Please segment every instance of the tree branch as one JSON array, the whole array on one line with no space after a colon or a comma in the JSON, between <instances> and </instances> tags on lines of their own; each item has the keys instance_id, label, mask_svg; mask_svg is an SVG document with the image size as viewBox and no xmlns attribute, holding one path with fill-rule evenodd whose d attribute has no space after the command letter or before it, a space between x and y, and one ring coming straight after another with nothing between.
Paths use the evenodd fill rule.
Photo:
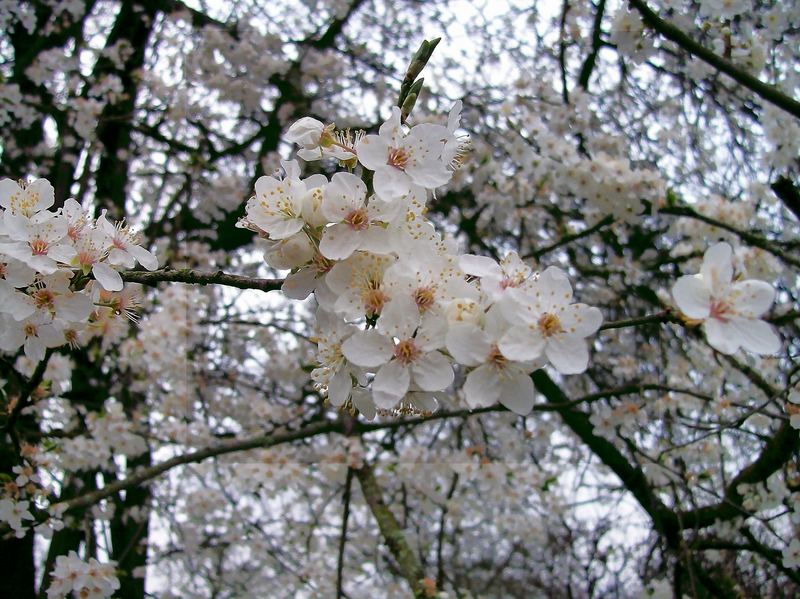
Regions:
<instances>
[{"instance_id":1,"label":"tree branch","mask_svg":"<svg viewBox=\"0 0 800 599\"><path fill-rule=\"evenodd\" d=\"M166 268L154 271L126 271L119 273L125 281L144 284L150 286L155 286L161 282L177 282L202 285L217 284L243 289L254 289L266 292L280 289L283 283L283 279L263 279L225 273L221 270L216 272L206 272L187 269L175 269Z\"/></svg>"},{"instance_id":2,"label":"tree branch","mask_svg":"<svg viewBox=\"0 0 800 599\"><path fill-rule=\"evenodd\" d=\"M371 466L365 462L362 468L355 470L355 474L359 481L365 499L377 522L382 535L388 547L398 564L403 577L407 580L415 597L426 597L427 593L423 584L424 574L422 567L407 542L398 521L385 503L380 489Z\"/></svg>"},{"instance_id":3,"label":"tree branch","mask_svg":"<svg viewBox=\"0 0 800 599\"><path fill-rule=\"evenodd\" d=\"M344 597L343 588L343 576L345 548L347 537L347 529L350 510L352 480L354 473L353 468L348 468L342 500L343 504L343 511L341 529L338 552L337 565L336 588L336 595L337 599Z\"/></svg>"},{"instance_id":4,"label":"tree branch","mask_svg":"<svg viewBox=\"0 0 800 599\"><path fill-rule=\"evenodd\" d=\"M775 105L796 117L800 119L800 102L786 95L776 87L765 83L724 59L694 40L676 26L662 19L641 0L629 0L630 4L638 10L642 17L644 23L694 56L700 59L724 73L765 100Z\"/></svg>"}]
</instances>

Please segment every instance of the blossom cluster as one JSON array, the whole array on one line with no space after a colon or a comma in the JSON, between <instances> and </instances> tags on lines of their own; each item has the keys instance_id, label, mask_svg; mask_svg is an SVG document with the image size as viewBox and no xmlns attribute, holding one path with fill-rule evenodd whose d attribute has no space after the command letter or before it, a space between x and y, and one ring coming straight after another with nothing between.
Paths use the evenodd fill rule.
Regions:
<instances>
[{"instance_id":1,"label":"blossom cluster","mask_svg":"<svg viewBox=\"0 0 800 599\"><path fill-rule=\"evenodd\" d=\"M15 353L21 346L28 358L36 362L44 357L46 349L64 345L77 346L96 336L106 337L116 317L125 314L130 316L136 303L135 290L125 286L118 270L132 268L138 263L150 270L158 268L157 258L139 244L138 234L122 222L116 223L109 221L104 210L96 220L75 200L69 199L56 210L52 210L55 200L53 187L47 180L41 179L28 183L3 179L0 183L0 349Z\"/></svg>"},{"instance_id":2,"label":"blossom cluster","mask_svg":"<svg viewBox=\"0 0 800 599\"><path fill-rule=\"evenodd\" d=\"M92 557L87 562L81 559L75 551L70 551L68 555L61 555L56 558L55 567L52 573L52 581L47 590L47 599L53 599L67 597L102 599L113 596L114 591L120 588L120 583L115 573L115 562L100 563Z\"/></svg>"},{"instance_id":3,"label":"blossom cluster","mask_svg":"<svg viewBox=\"0 0 800 599\"><path fill-rule=\"evenodd\" d=\"M463 395L470 408L500 403L517 413L526 414L533 408L534 390L529 374L548 362L562 374L582 373L587 367L589 356L586 338L596 332L603 320L599 309L571 301L574 294L566 273L553 266L537 274L512 251L501 262L485 257L458 253L453 243L440 237L425 214L429 195L448 182L464 155L463 141L456 133L460 120L460 102L450 113L447 126L424 122L408 129L402 123L398 108L375 135L351 134L307 117L291 126L286 137L303 147L299 153L306 160L334 157L349 170L332 176L314 175L302 180L297 162L284 162L285 175L260 177L241 224L267 240L266 262L276 269L291 269L282 289L289 298L304 299L313 291L319 306L317 317L318 368L311 373L333 405L354 408L372 418L378 409L400 412L431 412L437 405L436 395L455 382L454 367L466 375Z\"/></svg>"}]
</instances>

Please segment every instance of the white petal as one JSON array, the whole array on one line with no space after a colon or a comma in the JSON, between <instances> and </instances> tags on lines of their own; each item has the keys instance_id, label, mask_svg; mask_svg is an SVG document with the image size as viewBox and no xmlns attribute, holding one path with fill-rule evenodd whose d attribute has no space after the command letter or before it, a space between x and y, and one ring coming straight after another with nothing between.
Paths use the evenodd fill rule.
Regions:
<instances>
[{"instance_id":1,"label":"white petal","mask_svg":"<svg viewBox=\"0 0 800 599\"><path fill-rule=\"evenodd\" d=\"M424 351L429 351L441 349L445 346L447 328L448 324L445 315L437 311L429 311L422 316L418 330L415 338L419 347Z\"/></svg>"},{"instance_id":2,"label":"white petal","mask_svg":"<svg viewBox=\"0 0 800 599\"><path fill-rule=\"evenodd\" d=\"M559 316L562 327L567 333L582 338L594 334L598 329L602 323L603 319L602 313L599 309L583 304L573 304L566 307L564 311Z\"/></svg>"},{"instance_id":3,"label":"white petal","mask_svg":"<svg viewBox=\"0 0 800 599\"><path fill-rule=\"evenodd\" d=\"M281 216L255 215L250 219L253 223L268 234L270 238L278 240L287 238L299 232L304 227L304 221L299 218L286 218Z\"/></svg>"},{"instance_id":4,"label":"white petal","mask_svg":"<svg viewBox=\"0 0 800 599\"><path fill-rule=\"evenodd\" d=\"M331 181L325 188L323 193L322 214L332 222L338 222L342 220L352 211L364 206L366 193L366 186L360 178L350 173L339 172L333 175Z\"/></svg>"},{"instance_id":5,"label":"white petal","mask_svg":"<svg viewBox=\"0 0 800 599\"><path fill-rule=\"evenodd\" d=\"M67 264L77 255L76 249L72 246L64 244L58 244L50 247L47 253L48 257L57 261Z\"/></svg>"},{"instance_id":6,"label":"white petal","mask_svg":"<svg viewBox=\"0 0 800 599\"><path fill-rule=\"evenodd\" d=\"M318 281L316 268L303 268L295 273L288 275L285 279L281 289L284 294L291 299L302 300L306 299L311 292L315 290Z\"/></svg>"},{"instance_id":7,"label":"white petal","mask_svg":"<svg viewBox=\"0 0 800 599\"><path fill-rule=\"evenodd\" d=\"M551 266L544 271L536 282L534 292L541 305L541 311L546 312L555 312L559 310L561 306L569 304L572 300L572 290L571 285L567 276L560 268Z\"/></svg>"},{"instance_id":8,"label":"white petal","mask_svg":"<svg viewBox=\"0 0 800 599\"><path fill-rule=\"evenodd\" d=\"M697 275L686 275L679 278L673 286L672 290L672 294L676 304L683 314L692 319L703 319L708 318L710 313L711 299L710 290L705 279L701 276Z\"/></svg>"},{"instance_id":9,"label":"white petal","mask_svg":"<svg viewBox=\"0 0 800 599\"><path fill-rule=\"evenodd\" d=\"M158 259L152 252L140 246L133 244L127 247L127 251L136 258L137 261L146 269L150 271L154 270L158 268Z\"/></svg>"},{"instance_id":10,"label":"white petal","mask_svg":"<svg viewBox=\"0 0 800 599\"><path fill-rule=\"evenodd\" d=\"M502 278L502 271L498 263L493 259L489 257L466 254L458 257L458 266L467 274L478 277L489 276L493 276L498 278Z\"/></svg>"},{"instance_id":11,"label":"white petal","mask_svg":"<svg viewBox=\"0 0 800 599\"><path fill-rule=\"evenodd\" d=\"M39 338L34 336L35 337L28 337L24 343L24 353L29 359L35 363L40 362L44 357L46 349L44 343Z\"/></svg>"},{"instance_id":12,"label":"white petal","mask_svg":"<svg viewBox=\"0 0 800 599\"><path fill-rule=\"evenodd\" d=\"M447 166L440 160L423 160L409 165L405 171L406 173L414 183L428 189L434 189L448 183L452 175L452 171L448 170Z\"/></svg>"},{"instance_id":13,"label":"white petal","mask_svg":"<svg viewBox=\"0 0 800 599\"><path fill-rule=\"evenodd\" d=\"M33 208L34 211L44 210L51 207L54 203L54 189L50 182L45 179L37 179L26 188L25 193L27 193L30 198L36 198Z\"/></svg>"},{"instance_id":14,"label":"white petal","mask_svg":"<svg viewBox=\"0 0 800 599\"><path fill-rule=\"evenodd\" d=\"M389 140L381 136L375 135L366 135L356 146L356 150L359 162L366 168L374 171L386 165L389 151Z\"/></svg>"},{"instance_id":15,"label":"white petal","mask_svg":"<svg viewBox=\"0 0 800 599\"><path fill-rule=\"evenodd\" d=\"M545 350L545 354L555 368L562 374L576 374L584 372L588 365L588 356L587 342L582 338L566 334L562 334L549 338Z\"/></svg>"},{"instance_id":16,"label":"white petal","mask_svg":"<svg viewBox=\"0 0 800 599\"><path fill-rule=\"evenodd\" d=\"M485 361L490 351L490 343L485 332L475 325L470 323L457 323L451 326L446 336L446 345L447 349L457 362L466 366L477 366Z\"/></svg>"},{"instance_id":17,"label":"white petal","mask_svg":"<svg viewBox=\"0 0 800 599\"><path fill-rule=\"evenodd\" d=\"M405 294L397 294L382 309L380 318L378 321L378 330L387 334L398 338L402 340L410 338L419 325L420 321L420 317L418 308L416 304L410 296Z\"/></svg>"},{"instance_id":18,"label":"white petal","mask_svg":"<svg viewBox=\"0 0 800 599\"><path fill-rule=\"evenodd\" d=\"M730 293L727 298L735 312L739 315L748 318L757 318L769 310L774 300L775 294L775 289L769 284L763 281L757 280L746 280L734 284Z\"/></svg>"},{"instance_id":19,"label":"white petal","mask_svg":"<svg viewBox=\"0 0 800 599\"><path fill-rule=\"evenodd\" d=\"M366 419L371 421L375 418L376 412L375 405L370 393L366 390L361 388L353 388L351 395L351 399L355 407Z\"/></svg>"},{"instance_id":20,"label":"white petal","mask_svg":"<svg viewBox=\"0 0 800 599\"><path fill-rule=\"evenodd\" d=\"M730 284L733 274L732 251L731 246L725 242L721 242L712 246L705 252L703 263L701 269L701 274L709 287L713 296L718 297L725 295Z\"/></svg>"},{"instance_id":21,"label":"white petal","mask_svg":"<svg viewBox=\"0 0 800 599\"><path fill-rule=\"evenodd\" d=\"M388 361L392 354L394 347L392 342L385 336L374 330L368 331L359 331L345 341L342 345L342 353L351 363L367 368L373 368L381 365Z\"/></svg>"},{"instance_id":22,"label":"white petal","mask_svg":"<svg viewBox=\"0 0 800 599\"><path fill-rule=\"evenodd\" d=\"M405 196L410 192L412 181L406 173L394 167L389 166L385 166L376 170L373 181L375 192L384 200L396 200Z\"/></svg>"},{"instance_id":23,"label":"white petal","mask_svg":"<svg viewBox=\"0 0 800 599\"><path fill-rule=\"evenodd\" d=\"M119 273L108 265L104 263L98 262L93 265L92 272L95 278L106 291L121 291L123 288L123 281Z\"/></svg>"},{"instance_id":24,"label":"white petal","mask_svg":"<svg viewBox=\"0 0 800 599\"><path fill-rule=\"evenodd\" d=\"M465 398L469 407L474 408L493 405L496 402L500 395L501 390L499 378L495 367L485 364L468 373L464 388Z\"/></svg>"},{"instance_id":25,"label":"white petal","mask_svg":"<svg viewBox=\"0 0 800 599\"><path fill-rule=\"evenodd\" d=\"M395 406L397 402L403 398L407 392L410 384L410 372L408 367L401 365L398 360L392 360L386 364L377 372L372 384L373 397L377 406L382 408L389 409Z\"/></svg>"},{"instance_id":26,"label":"white petal","mask_svg":"<svg viewBox=\"0 0 800 599\"><path fill-rule=\"evenodd\" d=\"M343 260L349 257L355 251L359 248L362 236L360 231L355 230L349 225L345 223L337 223L324 229L322 238L320 242L320 252L327 258L333 260Z\"/></svg>"},{"instance_id":27,"label":"white petal","mask_svg":"<svg viewBox=\"0 0 800 599\"><path fill-rule=\"evenodd\" d=\"M736 330L739 337L742 348L753 353L760 355L769 355L777 353L781 347L781 340L770 325L762 320L756 319L751 319L733 318L730 323Z\"/></svg>"},{"instance_id":28,"label":"white petal","mask_svg":"<svg viewBox=\"0 0 800 599\"><path fill-rule=\"evenodd\" d=\"M54 301L57 317L70 322L81 322L87 320L94 308L94 304L89 296L83 293L69 293L57 297Z\"/></svg>"},{"instance_id":29,"label":"white petal","mask_svg":"<svg viewBox=\"0 0 800 599\"><path fill-rule=\"evenodd\" d=\"M516 326L507 331L500 340L499 344L499 348L502 354L507 358L514 361L528 361L537 359L541 355L545 345L545 340L536 328L525 326Z\"/></svg>"},{"instance_id":30,"label":"white petal","mask_svg":"<svg viewBox=\"0 0 800 599\"><path fill-rule=\"evenodd\" d=\"M521 372L510 370L506 370L506 376L501 378L500 383L501 389L499 397L500 403L515 413L523 416L528 414L532 410L534 402L534 386L530 376Z\"/></svg>"},{"instance_id":31,"label":"white petal","mask_svg":"<svg viewBox=\"0 0 800 599\"><path fill-rule=\"evenodd\" d=\"M414 375L414 381L423 391L439 391L447 388L454 381L454 374L453 369L449 361L444 355L437 351L434 351L422 356L412 363L411 368Z\"/></svg>"},{"instance_id":32,"label":"white petal","mask_svg":"<svg viewBox=\"0 0 800 599\"><path fill-rule=\"evenodd\" d=\"M353 385L348 368L340 368L334 375L329 382L328 387L328 398L333 406L338 407L343 405L349 397Z\"/></svg>"},{"instance_id":33,"label":"white petal","mask_svg":"<svg viewBox=\"0 0 800 599\"><path fill-rule=\"evenodd\" d=\"M739 336L735 327L731 326L730 321L725 322L715 318L709 318L703 323L703 327L708 343L716 350L729 355L735 353L741 345Z\"/></svg>"}]
</instances>

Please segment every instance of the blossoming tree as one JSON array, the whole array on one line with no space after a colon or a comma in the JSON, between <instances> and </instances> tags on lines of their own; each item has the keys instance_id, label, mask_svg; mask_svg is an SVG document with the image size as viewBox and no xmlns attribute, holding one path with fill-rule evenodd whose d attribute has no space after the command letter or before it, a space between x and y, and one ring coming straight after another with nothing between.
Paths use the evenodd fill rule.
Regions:
<instances>
[{"instance_id":1,"label":"blossoming tree","mask_svg":"<svg viewBox=\"0 0 800 599\"><path fill-rule=\"evenodd\" d=\"M344 1L237 2L214 7L182 0L63 1L6 3L0 9L0 74L0 266L0 595L12 597L268 597L795 596L800 590L800 370L797 366L800 257L800 80L797 75L800 11L790 5L740 1L503 3Z\"/></svg>"}]
</instances>

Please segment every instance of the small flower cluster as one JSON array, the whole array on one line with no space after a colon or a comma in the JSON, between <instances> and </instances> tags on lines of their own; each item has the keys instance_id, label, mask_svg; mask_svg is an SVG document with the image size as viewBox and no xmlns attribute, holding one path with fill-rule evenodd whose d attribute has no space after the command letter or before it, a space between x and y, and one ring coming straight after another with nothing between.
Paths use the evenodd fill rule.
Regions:
<instances>
[{"instance_id":1,"label":"small flower cluster","mask_svg":"<svg viewBox=\"0 0 800 599\"><path fill-rule=\"evenodd\" d=\"M534 391L529 373L548 362L562 374L582 373L587 367L589 355L585 338L596 332L603 318L598 309L572 302L572 288L566 274L553 266L538 275L513 252L500 262L482 256L460 255L436 231L426 216L427 195L448 182L464 154L463 139L455 134L460 122L460 103L451 111L447 126L423 123L406 130L397 108L376 135L351 135L306 117L289 128L288 138L302 147L299 154L307 160L333 157L349 169L331 176L315 175L302 180L296 162L284 163L285 177L260 177L241 224L269 241L265 261L275 268L291 270L282 288L287 297L303 300L313 291L319 305L317 342L319 367L312 374L333 405L356 409L371 419L378 409L404 413L429 412L437 407L436 395L455 382L454 365L466 372L464 398L471 408L500 402L519 415L532 410Z\"/></svg>"},{"instance_id":2,"label":"small flower cluster","mask_svg":"<svg viewBox=\"0 0 800 599\"><path fill-rule=\"evenodd\" d=\"M52 581L47 590L47 599L59 599L71 596L76 598L87 599L103 599L112 596L115 591L120 588L120 583L115 573L115 562L101 563L92 557L87 562L81 559L75 551L70 551L68 555L61 555L56 558L55 567L52 573Z\"/></svg>"},{"instance_id":3,"label":"small flower cluster","mask_svg":"<svg viewBox=\"0 0 800 599\"><path fill-rule=\"evenodd\" d=\"M29 184L3 179L0 183L0 332L0 349L14 353L22 346L26 356L36 363L43 358L46 350L68 344L76 347L95 335L105 336L111 320L124 313L130 315L136 303L135 293L124 285L118 269L134 267L137 261L150 271L158 267L158 262L153 254L139 245L138 235L122 222L114 224L107 219L105 211L95 220L74 200L68 199L61 208L53 211L54 189L46 179L39 179Z\"/></svg>"}]
</instances>

